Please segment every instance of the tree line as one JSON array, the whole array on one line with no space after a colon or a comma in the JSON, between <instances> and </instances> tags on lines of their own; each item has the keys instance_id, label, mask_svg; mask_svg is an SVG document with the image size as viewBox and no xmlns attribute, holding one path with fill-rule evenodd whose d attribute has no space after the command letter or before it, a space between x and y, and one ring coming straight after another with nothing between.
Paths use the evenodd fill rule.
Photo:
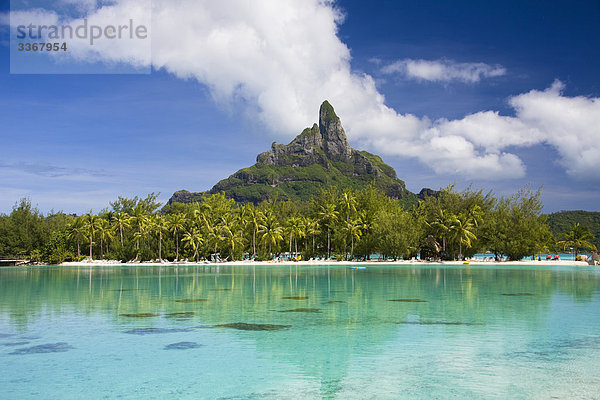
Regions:
<instances>
[{"instance_id":1,"label":"tree line","mask_svg":"<svg viewBox=\"0 0 600 400\"><path fill-rule=\"evenodd\" d=\"M128 261L202 259L238 260L246 258L268 260L283 255L305 259L316 257L323 258L368 260L375 254L383 258L408 259L418 256L430 259L458 260L482 252L493 252L496 258L515 260L545 252L556 252L572 246L576 251L595 248L591 242L594 238L587 229L575 224L569 232L558 237L552 235L542 211L541 192L524 188L512 196L497 198L490 192L469 189L459 192L452 185L408 209L371 186L361 190L342 190L332 187L322 191L313 199L303 202L270 200L257 204L239 204L221 194L207 195L201 201L191 204L174 203L161 207L154 192L143 199L119 197L102 211L78 216L52 212L45 216L32 206L30 199L21 199L9 215L0 215L0 255L6 257L28 257L32 260L53 263L86 258Z\"/></svg>"}]
</instances>

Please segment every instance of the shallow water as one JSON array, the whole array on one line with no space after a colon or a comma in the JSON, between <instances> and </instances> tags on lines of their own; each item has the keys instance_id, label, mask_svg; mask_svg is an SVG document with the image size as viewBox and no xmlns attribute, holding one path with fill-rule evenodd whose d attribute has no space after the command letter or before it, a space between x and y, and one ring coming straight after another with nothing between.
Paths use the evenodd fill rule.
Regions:
<instances>
[{"instance_id":1,"label":"shallow water","mask_svg":"<svg viewBox=\"0 0 600 400\"><path fill-rule=\"evenodd\" d=\"M363 271L337 266L247 266L206 267L95 267L0 269L0 399L54 398L69 399L89 398L300 399L333 398L343 399L456 398L600 398L600 269L581 267L552 267L383 266L370 265Z\"/></svg>"}]
</instances>

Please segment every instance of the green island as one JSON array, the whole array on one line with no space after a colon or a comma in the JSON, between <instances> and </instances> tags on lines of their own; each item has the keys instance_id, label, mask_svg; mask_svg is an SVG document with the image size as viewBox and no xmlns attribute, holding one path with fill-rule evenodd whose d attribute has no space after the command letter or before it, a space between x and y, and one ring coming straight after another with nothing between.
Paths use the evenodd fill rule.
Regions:
<instances>
[{"instance_id":1,"label":"green island","mask_svg":"<svg viewBox=\"0 0 600 400\"><path fill-rule=\"evenodd\" d=\"M393 170L379 156L350 148L339 118L327 100L321 106L318 123L306 129L288 145L273 144L269 151L259 154L255 165L241 170L218 183L210 191L197 193L178 191L163 207L153 192L144 198L119 197L100 212L77 216L61 212L43 215L25 198L20 200L9 215L0 215L0 254L2 258L38 263L59 264L66 261L99 260L142 261L237 261L245 259L264 261L282 257L294 261L311 259L370 260L374 254L383 259L408 260L418 257L432 261L468 259L479 253L493 253L495 259L516 261L546 253L572 252L576 258L583 251L595 251L600 244L600 212L566 211L549 215L542 214L541 191L523 188L512 196L497 198L492 192L470 189L458 191L451 185L438 191L426 189L417 194L409 192Z\"/></svg>"}]
</instances>

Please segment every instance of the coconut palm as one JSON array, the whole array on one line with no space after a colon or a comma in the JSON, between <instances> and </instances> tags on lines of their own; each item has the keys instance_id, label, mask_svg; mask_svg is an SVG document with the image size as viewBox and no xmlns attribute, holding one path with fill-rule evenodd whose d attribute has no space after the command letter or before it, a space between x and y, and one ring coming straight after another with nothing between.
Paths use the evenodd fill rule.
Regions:
<instances>
[{"instance_id":1,"label":"coconut palm","mask_svg":"<svg viewBox=\"0 0 600 400\"><path fill-rule=\"evenodd\" d=\"M103 218L99 218L97 225L97 234L100 239L100 259L103 260L103 250L104 242L109 240L113 238L112 230L110 224L108 220Z\"/></svg>"},{"instance_id":2,"label":"coconut palm","mask_svg":"<svg viewBox=\"0 0 600 400\"><path fill-rule=\"evenodd\" d=\"M355 195L347 191L343 191L341 198L341 209L345 212L346 218L346 222L348 222L352 213L356 212L357 200Z\"/></svg>"},{"instance_id":3,"label":"coconut palm","mask_svg":"<svg viewBox=\"0 0 600 400\"><path fill-rule=\"evenodd\" d=\"M271 213L267 213L264 220L259 227L259 233L261 236L261 242L268 244L269 248L269 254L272 254L272 246L277 246L279 241L283 240L283 229L280 225L275 214Z\"/></svg>"},{"instance_id":4,"label":"coconut palm","mask_svg":"<svg viewBox=\"0 0 600 400\"><path fill-rule=\"evenodd\" d=\"M331 231L338 218L339 212L335 209L335 204L331 203L324 204L326 205L321 205L318 214L320 220L323 226L327 227L327 249L328 259L331 258Z\"/></svg>"},{"instance_id":5,"label":"coconut palm","mask_svg":"<svg viewBox=\"0 0 600 400\"><path fill-rule=\"evenodd\" d=\"M306 235L310 235L312 238L312 252L314 255L315 249L315 236L320 234L321 233L320 228L319 221L317 220L306 218L305 221L305 231Z\"/></svg>"},{"instance_id":6,"label":"coconut palm","mask_svg":"<svg viewBox=\"0 0 600 400\"><path fill-rule=\"evenodd\" d=\"M350 258L352 258L354 254L353 252L355 239L359 240L362 235L362 230L364 225L360 217L358 218L352 219L346 222L344 227L347 233L351 238L351 245Z\"/></svg>"},{"instance_id":7,"label":"coconut palm","mask_svg":"<svg viewBox=\"0 0 600 400\"><path fill-rule=\"evenodd\" d=\"M83 217L77 217L70 226L68 235L69 239L76 241L77 245L77 254L78 258L81 256L80 251L80 240L86 238L85 232L86 232L85 222Z\"/></svg>"},{"instance_id":8,"label":"coconut palm","mask_svg":"<svg viewBox=\"0 0 600 400\"><path fill-rule=\"evenodd\" d=\"M474 229L474 225L471 218L469 218L466 214L460 213L459 215L452 218L451 223L449 229L452 235L452 240L459 242L459 253L462 257L462 248L463 244L467 247L471 247L472 241L478 239L472 231Z\"/></svg>"},{"instance_id":9,"label":"coconut palm","mask_svg":"<svg viewBox=\"0 0 600 400\"><path fill-rule=\"evenodd\" d=\"M139 256L140 246L140 240L146 236L147 230L148 216L145 208L139 203L134 209L131 217L131 221L136 228L137 232L133 235L136 240L136 249Z\"/></svg>"},{"instance_id":10,"label":"coconut palm","mask_svg":"<svg viewBox=\"0 0 600 400\"><path fill-rule=\"evenodd\" d=\"M130 226L131 222L131 217L125 212L121 211L121 212L113 214L112 216L112 220L115 227L118 228L120 237L120 242L122 246L123 244L123 234L124 228L126 228Z\"/></svg>"},{"instance_id":11,"label":"coconut palm","mask_svg":"<svg viewBox=\"0 0 600 400\"><path fill-rule=\"evenodd\" d=\"M185 232L182 239L183 242L194 251L193 257L198 263L198 250L203 242L203 238L199 230L195 230L191 232Z\"/></svg>"},{"instance_id":12,"label":"coconut palm","mask_svg":"<svg viewBox=\"0 0 600 400\"><path fill-rule=\"evenodd\" d=\"M169 224L169 230L175 235L176 249L176 260L179 260L179 243L180 245L179 234L180 232L184 231L185 227L186 220L185 215L180 213L170 215L168 220Z\"/></svg>"},{"instance_id":13,"label":"coconut palm","mask_svg":"<svg viewBox=\"0 0 600 400\"><path fill-rule=\"evenodd\" d=\"M221 217L220 231L224 241L229 245L231 258L235 262L235 250L237 244L243 246L244 241L242 229L241 231L240 226L240 222L239 217L234 217L230 212Z\"/></svg>"},{"instance_id":14,"label":"coconut palm","mask_svg":"<svg viewBox=\"0 0 600 400\"><path fill-rule=\"evenodd\" d=\"M579 223L575 223L568 232L562 234L562 239L556 243L560 246L563 246L563 248L569 247L573 247L575 251L575 257L577 257L579 248L594 250L596 250L596 246L590 242L594 239L594 237L587 227L581 227Z\"/></svg>"},{"instance_id":15,"label":"coconut palm","mask_svg":"<svg viewBox=\"0 0 600 400\"><path fill-rule=\"evenodd\" d=\"M93 239L99 224L99 217L90 211L85 217L84 222L84 227L86 233L89 238L89 250L90 252L89 254L90 262L93 258Z\"/></svg>"},{"instance_id":16,"label":"coconut palm","mask_svg":"<svg viewBox=\"0 0 600 400\"><path fill-rule=\"evenodd\" d=\"M252 258L256 258L256 236L259 230L261 224L264 218L264 215L260 209L257 208L251 203L246 206L245 219L248 226L252 232L252 246L253 254Z\"/></svg>"},{"instance_id":17,"label":"coconut palm","mask_svg":"<svg viewBox=\"0 0 600 400\"><path fill-rule=\"evenodd\" d=\"M169 231L170 226L167 220L164 216L158 215L153 218L152 224L152 230L159 235L159 251L158 255L159 261L162 261L162 234Z\"/></svg>"},{"instance_id":18,"label":"coconut palm","mask_svg":"<svg viewBox=\"0 0 600 400\"><path fill-rule=\"evenodd\" d=\"M286 224L287 229L290 239L290 254L291 252L291 244L293 239L295 246L295 253L297 254L298 252L297 239L305 237L305 231L304 218L297 216L289 218Z\"/></svg>"}]
</instances>

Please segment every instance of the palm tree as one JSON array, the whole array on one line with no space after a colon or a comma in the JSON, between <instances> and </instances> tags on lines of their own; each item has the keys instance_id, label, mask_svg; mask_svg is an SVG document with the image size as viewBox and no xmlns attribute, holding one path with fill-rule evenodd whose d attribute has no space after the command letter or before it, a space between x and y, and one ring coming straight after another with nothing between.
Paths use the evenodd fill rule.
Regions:
<instances>
[{"instance_id":1,"label":"palm tree","mask_svg":"<svg viewBox=\"0 0 600 400\"><path fill-rule=\"evenodd\" d=\"M240 228L240 223L239 219L235 217L230 213L228 213L221 217L221 221L220 230L223 238L230 247L230 251L231 259L235 262L235 253L236 244L243 245L243 233Z\"/></svg>"},{"instance_id":2,"label":"palm tree","mask_svg":"<svg viewBox=\"0 0 600 400\"><path fill-rule=\"evenodd\" d=\"M290 254L291 252L291 245L292 239L294 240L296 256L298 252L297 239L305 236L305 227L303 218L298 216L289 218L286 224L288 232L290 236Z\"/></svg>"},{"instance_id":3,"label":"palm tree","mask_svg":"<svg viewBox=\"0 0 600 400\"><path fill-rule=\"evenodd\" d=\"M115 226L119 229L121 247L123 244L123 232L124 228L126 228L130 226L131 218L126 212L121 211L121 212L112 215L112 220Z\"/></svg>"},{"instance_id":4,"label":"palm tree","mask_svg":"<svg viewBox=\"0 0 600 400\"><path fill-rule=\"evenodd\" d=\"M103 218L99 218L97 226L97 232L100 239L100 259L103 260L103 248L104 242L109 240L113 238L112 232L110 224L108 220Z\"/></svg>"},{"instance_id":5,"label":"palm tree","mask_svg":"<svg viewBox=\"0 0 600 400\"><path fill-rule=\"evenodd\" d=\"M342 210L344 210L346 214L346 221L347 223L350 219L350 214L357 211L356 210L357 200L355 195L350 192L346 191L345 190L342 194L341 199Z\"/></svg>"},{"instance_id":6,"label":"palm tree","mask_svg":"<svg viewBox=\"0 0 600 400\"><path fill-rule=\"evenodd\" d=\"M355 219L350 220L345 223L345 229L351 238L351 246L350 259L352 259L353 255L354 243L354 239L359 240L362 235L362 230L364 226L360 217Z\"/></svg>"},{"instance_id":7,"label":"palm tree","mask_svg":"<svg viewBox=\"0 0 600 400\"><path fill-rule=\"evenodd\" d=\"M139 256L140 246L140 240L144 237L147 232L146 226L148 221L148 216L146 211L144 207L140 203L133 209L133 214L130 220L136 225L137 231L134 236L136 240L136 249Z\"/></svg>"},{"instance_id":8,"label":"palm tree","mask_svg":"<svg viewBox=\"0 0 600 400\"><path fill-rule=\"evenodd\" d=\"M307 218L306 219L305 224L306 230L306 234L311 236L312 238L312 252L314 255L315 249L315 236L321 233L319 223L319 222L320 221Z\"/></svg>"},{"instance_id":9,"label":"palm tree","mask_svg":"<svg viewBox=\"0 0 600 400\"><path fill-rule=\"evenodd\" d=\"M83 217L77 217L70 226L68 236L72 240L76 240L77 246L77 253L78 259L80 256L80 239L85 239L86 237L85 233L86 229L85 224Z\"/></svg>"},{"instance_id":10,"label":"palm tree","mask_svg":"<svg viewBox=\"0 0 600 400\"><path fill-rule=\"evenodd\" d=\"M456 217L452 214L448 215L443 209L440 209L438 217L431 223L427 223L433 230L436 237L442 239L442 249L445 253L446 249L446 243L447 237L450 232L452 224Z\"/></svg>"},{"instance_id":11,"label":"palm tree","mask_svg":"<svg viewBox=\"0 0 600 400\"><path fill-rule=\"evenodd\" d=\"M261 235L261 241L269 245L269 254L272 254L272 246L276 246L279 241L284 239L282 235L283 230L278 221L276 217L273 213L268 213L262 223L259 227L259 232Z\"/></svg>"},{"instance_id":12,"label":"palm tree","mask_svg":"<svg viewBox=\"0 0 600 400\"><path fill-rule=\"evenodd\" d=\"M452 218L451 224L449 229L453 234L452 239L459 242L459 253L462 257L462 246L463 244L468 247L472 247L471 246L472 241L477 239L475 235L472 231L474 229L474 225L471 219L466 214L460 213L459 215Z\"/></svg>"},{"instance_id":13,"label":"palm tree","mask_svg":"<svg viewBox=\"0 0 600 400\"><path fill-rule=\"evenodd\" d=\"M596 250L596 246L590 241L594 239L594 237L587 227L581 227L579 223L577 223L572 226L571 230L567 232L562 234L562 240L558 241L557 244L563 246L563 248L569 247L573 247L575 250L575 257L577 257L579 248L585 248L593 250Z\"/></svg>"},{"instance_id":14,"label":"palm tree","mask_svg":"<svg viewBox=\"0 0 600 400\"><path fill-rule=\"evenodd\" d=\"M339 212L335 209L335 204L331 203L324 204L326 205L321 205L318 214L320 219L322 223L327 229L327 249L328 259L331 258L331 239L330 241L331 233L331 229L337 220Z\"/></svg>"},{"instance_id":15,"label":"palm tree","mask_svg":"<svg viewBox=\"0 0 600 400\"><path fill-rule=\"evenodd\" d=\"M245 218L249 227L252 232L252 245L253 255L252 259L256 257L256 236L259 230L261 224L264 218L264 215L260 209L256 208L251 202L247 207L245 214Z\"/></svg>"},{"instance_id":16,"label":"palm tree","mask_svg":"<svg viewBox=\"0 0 600 400\"><path fill-rule=\"evenodd\" d=\"M185 229L185 224L186 220L185 215L181 213L173 214L169 217L168 223L169 221L169 230L174 233L175 237L176 245L176 261L179 260L179 246L180 242L179 237L179 233Z\"/></svg>"},{"instance_id":17,"label":"palm tree","mask_svg":"<svg viewBox=\"0 0 600 400\"><path fill-rule=\"evenodd\" d=\"M162 236L163 232L167 232L169 229L169 224L165 217L160 215L156 215L153 221L152 226L154 232L158 233L159 239L159 253L158 255L159 261L162 261Z\"/></svg>"},{"instance_id":18,"label":"palm tree","mask_svg":"<svg viewBox=\"0 0 600 400\"><path fill-rule=\"evenodd\" d=\"M199 230L196 230L192 232L186 232L181 240L194 250L194 254L193 256L198 263L198 250L200 246L203 242L203 238Z\"/></svg>"},{"instance_id":19,"label":"palm tree","mask_svg":"<svg viewBox=\"0 0 600 400\"><path fill-rule=\"evenodd\" d=\"M84 228L88 235L90 243L89 247L90 255L89 254L90 262L93 258L93 241L94 235L97 229L99 221L99 217L90 211L85 217Z\"/></svg>"}]
</instances>

